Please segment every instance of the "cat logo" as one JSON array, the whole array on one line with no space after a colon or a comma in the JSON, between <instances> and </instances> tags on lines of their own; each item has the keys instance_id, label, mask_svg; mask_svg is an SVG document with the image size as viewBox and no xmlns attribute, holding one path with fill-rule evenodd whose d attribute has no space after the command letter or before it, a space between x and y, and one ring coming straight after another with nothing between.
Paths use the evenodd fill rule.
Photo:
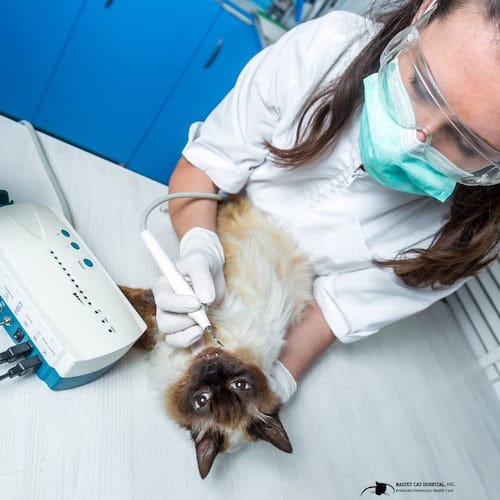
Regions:
<instances>
[{"instance_id":1,"label":"cat logo","mask_svg":"<svg viewBox=\"0 0 500 500\"><path fill-rule=\"evenodd\" d=\"M387 492L387 487L393 488L392 489L394 493L396 491L395 490L393 486L389 484L385 483L377 482L377 480L375 486L370 486L365 488L360 495L360 496L368 490L374 489L377 496L385 494L389 494Z\"/></svg>"}]
</instances>

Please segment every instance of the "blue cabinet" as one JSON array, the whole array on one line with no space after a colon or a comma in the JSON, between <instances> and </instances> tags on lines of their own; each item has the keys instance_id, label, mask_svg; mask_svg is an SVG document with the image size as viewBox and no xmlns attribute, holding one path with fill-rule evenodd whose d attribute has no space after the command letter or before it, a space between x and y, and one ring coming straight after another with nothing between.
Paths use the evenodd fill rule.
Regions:
<instances>
[{"instance_id":1,"label":"blue cabinet","mask_svg":"<svg viewBox=\"0 0 500 500\"><path fill-rule=\"evenodd\" d=\"M209 0L190 2L172 2L152 0L119 0L106 7L106 0L88 0L82 12L77 26L69 39L60 63L34 118L36 125L69 141L122 163L127 162L135 146L156 114L165 96L170 92L218 14L220 7L216 2Z\"/></svg>"},{"instance_id":2,"label":"blue cabinet","mask_svg":"<svg viewBox=\"0 0 500 500\"><path fill-rule=\"evenodd\" d=\"M219 0L196 0L179 2L151 0L53 0L46 2L35 0L0 0L0 62L4 71L0 82L0 112L19 119L28 119L39 129L160 181L166 182L186 140L188 127L192 121L203 119L231 87L241 68L261 47L255 28L228 12L232 8Z\"/></svg>"},{"instance_id":3,"label":"blue cabinet","mask_svg":"<svg viewBox=\"0 0 500 500\"><path fill-rule=\"evenodd\" d=\"M0 79L0 112L13 117L32 121L38 104L43 96L50 77L56 69L57 63L64 49L65 42L69 37L83 5L83 0L51 0L51 3L38 0L0 0L0 64L2 75Z\"/></svg>"},{"instance_id":4,"label":"blue cabinet","mask_svg":"<svg viewBox=\"0 0 500 500\"><path fill-rule=\"evenodd\" d=\"M187 140L189 126L193 121L203 120L233 86L239 73L247 61L262 48L259 38L254 26L250 26L221 9L216 20L186 71L176 85L174 90L169 96L151 129L138 146L127 166L132 169L147 176L166 183L176 163Z\"/></svg>"}]
</instances>

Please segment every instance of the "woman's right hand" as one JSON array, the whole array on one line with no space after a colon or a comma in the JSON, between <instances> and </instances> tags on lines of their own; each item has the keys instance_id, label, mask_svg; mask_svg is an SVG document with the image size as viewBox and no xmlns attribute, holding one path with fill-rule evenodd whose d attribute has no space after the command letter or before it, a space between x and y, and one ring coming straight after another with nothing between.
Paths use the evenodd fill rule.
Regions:
<instances>
[{"instance_id":1,"label":"woman's right hand","mask_svg":"<svg viewBox=\"0 0 500 500\"><path fill-rule=\"evenodd\" d=\"M159 330L166 334L165 341L174 348L188 348L203 336L203 329L192 319L187 314L221 299L225 289L225 282L223 273L224 255L222 246L216 233L207 229L196 227L187 232L181 240L180 245L180 258L176 263L177 270L187 279L194 291L196 296L176 294L164 276L160 277L152 288L156 305L156 319Z\"/></svg>"}]
</instances>

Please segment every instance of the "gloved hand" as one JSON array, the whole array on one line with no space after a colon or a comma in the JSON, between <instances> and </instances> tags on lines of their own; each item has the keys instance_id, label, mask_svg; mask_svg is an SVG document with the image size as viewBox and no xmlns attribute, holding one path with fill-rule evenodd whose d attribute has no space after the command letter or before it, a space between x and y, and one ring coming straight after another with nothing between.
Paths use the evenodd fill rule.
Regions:
<instances>
[{"instance_id":1,"label":"gloved hand","mask_svg":"<svg viewBox=\"0 0 500 500\"><path fill-rule=\"evenodd\" d=\"M225 282L223 273L224 255L222 246L216 233L207 229L196 227L187 232L181 240L180 245L180 258L175 264L180 273L187 278L197 297L175 294L165 277L161 276L153 287L153 293L156 305L156 319L159 330L166 334L165 340L169 345L179 348L185 348L195 343L203 334L203 330L195 321L188 317L187 313L196 311L204 304L208 305L222 298L225 288Z\"/></svg>"},{"instance_id":2,"label":"gloved hand","mask_svg":"<svg viewBox=\"0 0 500 500\"><path fill-rule=\"evenodd\" d=\"M287 403L297 390L297 382L287 368L278 360L274 364L269 379L269 384L271 389L281 400L283 404Z\"/></svg>"}]
</instances>

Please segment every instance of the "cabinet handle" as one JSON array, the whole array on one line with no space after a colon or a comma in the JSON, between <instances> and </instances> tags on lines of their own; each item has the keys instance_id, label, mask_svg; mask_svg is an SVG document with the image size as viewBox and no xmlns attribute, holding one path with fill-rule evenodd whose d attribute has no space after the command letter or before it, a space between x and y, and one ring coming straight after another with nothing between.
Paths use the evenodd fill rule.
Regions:
<instances>
[{"instance_id":1,"label":"cabinet handle","mask_svg":"<svg viewBox=\"0 0 500 500\"><path fill-rule=\"evenodd\" d=\"M219 39L216 46L214 50L204 65L205 69L209 68L213 63L219 54L224 42L224 38L220 38L222 39Z\"/></svg>"}]
</instances>

